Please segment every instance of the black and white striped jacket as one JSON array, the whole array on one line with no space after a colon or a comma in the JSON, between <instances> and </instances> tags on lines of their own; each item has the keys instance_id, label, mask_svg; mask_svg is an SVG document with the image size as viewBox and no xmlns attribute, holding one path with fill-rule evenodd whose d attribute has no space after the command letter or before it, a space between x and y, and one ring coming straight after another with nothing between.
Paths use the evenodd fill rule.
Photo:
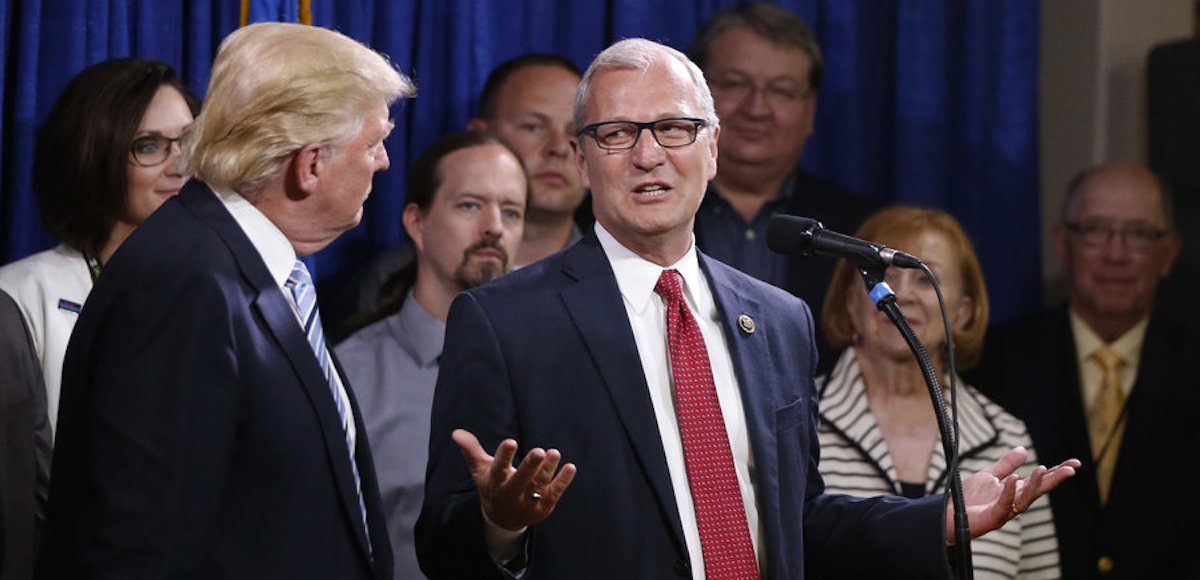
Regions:
<instances>
[{"instance_id":1,"label":"black and white striped jacket","mask_svg":"<svg viewBox=\"0 0 1200 580\"><path fill-rule=\"evenodd\" d=\"M866 393L854 348L843 353L829 376L817 379L820 396L818 432L821 446L820 469L829 493L842 493L858 496L901 495L900 481L882 433L869 407ZM999 529L972 541L973 562L977 579L1052 579L1060 577L1058 547L1048 496L1043 496L1024 513ZM1030 450L1028 461L1018 472L1025 477L1038 464L1025 424L959 379L960 471L964 477L990 467L1014 446L1021 445ZM944 491L946 478L945 458L940 441L933 446L925 491L927 495Z\"/></svg>"}]
</instances>

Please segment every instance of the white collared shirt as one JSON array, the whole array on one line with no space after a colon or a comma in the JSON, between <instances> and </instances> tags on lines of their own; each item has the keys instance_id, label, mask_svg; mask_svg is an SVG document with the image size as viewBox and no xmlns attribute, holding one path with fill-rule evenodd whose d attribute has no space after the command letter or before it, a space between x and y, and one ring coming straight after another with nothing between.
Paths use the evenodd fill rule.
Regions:
<instances>
[{"instance_id":1,"label":"white collared shirt","mask_svg":"<svg viewBox=\"0 0 1200 580\"><path fill-rule=\"evenodd\" d=\"M642 364L668 467L690 559L693 578L701 579L705 577L699 532L674 405L665 318L665 302L653 289L665 269L678 269L684 280L684 296L688 307L700 326L710 361L753 544L762 570L764 544L758 516L753 476L754 468L748 430L737 380L715 301L707 280L700 268L694 243L680 260L665 268L642 258L623 246L597 222L595 230L617 280Z\"/></svg>"},{"instance_id":2,"label":"white collared shirt","mask_svg":"<svg viewBox=\"0 0 1200 580\"><path fill-rule=\"evenodd\" d=\"M260 211L241 195L234 191L210 187L258 252L273 279L292 308L302 332L304 323L291 292L285 286L297 259L294 248L284 234ZM343 408L349 410L351 407L344 383L331 358L327 361L330 366L338 397ZM354 420L344 422L349 449L356 450L357 435ZM329 357L330 350L327 344L325 356Z\"/></svg>"}]
</instances>

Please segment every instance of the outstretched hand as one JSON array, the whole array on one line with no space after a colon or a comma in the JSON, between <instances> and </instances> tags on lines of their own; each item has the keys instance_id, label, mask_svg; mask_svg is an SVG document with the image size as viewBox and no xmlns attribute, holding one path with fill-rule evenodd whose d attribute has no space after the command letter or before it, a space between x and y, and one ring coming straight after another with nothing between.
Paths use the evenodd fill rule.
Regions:
<instances>
[{"instance_id":1,"label":"outstretched hand","mask_svg":"<svg viewBox=\"0 0 1200 580\"><path fill-rule=\"evenodd\" d=\"M1027 510L1034 501L1074 475L1081 462L1076 459L1069 459L1050 469L1040 465L1036 467L1028 478L1020 479L1014 472L1026 462L1029 453L1022 447L1015 447L990 468L974 474L963 480L963 493L971 537L977 537L999 528L1013 518ZM951 502L947 510L947 538L949 544L954 544L954 508Z\"/></svg>"},{"instance_id":2,"label":"outstretched hand","mask_svg":"<svg viewBox=\"0 0 1200 580\"><path fill-rule=\"evenodd\" d=\"M494 457L486 452L475 435L463 429L455 429L451 437L460 448L477 487L484 512L491 521L502 528L514 531L541 522L553 512L558 501L571 483L576 472L575 464L568 463L559 468L561 454L557 449L544 450L536 447L528 452L517 468L512 465L518 446L514 439L505 439L498 445Z\"/></svg>"}]
</instances>

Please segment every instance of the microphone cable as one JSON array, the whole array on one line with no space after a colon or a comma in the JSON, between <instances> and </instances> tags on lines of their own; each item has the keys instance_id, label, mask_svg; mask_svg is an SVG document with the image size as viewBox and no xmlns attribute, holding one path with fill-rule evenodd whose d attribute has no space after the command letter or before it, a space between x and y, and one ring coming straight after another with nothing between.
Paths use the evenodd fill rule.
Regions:
<instances>
[{"instance_id":1,"label":"microphone cable","mask_svg":"<svg viewBox=\"0 0 1200 580\"><path fill-rule=\"evenodd\" d=\"M952 416L947 418L946 404L941 391L940 381L926 350L905 319L896 302L896 295L882 278L886 268L858 269L868 289L868 294L878 309L884 312L901 334L917 359L928 386L942 440L943 453L947 463L947 474L946 489L954 508L954 555L959 578L963 580L974 579L969 527L958 464L959 439L958 428L956 365L954 361L953 335L942 293L936 275L922 262L920 267L935 288L941 310L948 348Z\"/></svg>"}]
</instances>

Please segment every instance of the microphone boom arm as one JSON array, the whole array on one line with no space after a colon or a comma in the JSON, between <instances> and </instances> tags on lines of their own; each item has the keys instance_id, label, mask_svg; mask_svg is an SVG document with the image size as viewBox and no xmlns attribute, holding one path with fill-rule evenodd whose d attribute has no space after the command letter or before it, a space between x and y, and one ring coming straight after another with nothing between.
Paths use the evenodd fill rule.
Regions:
<instances>
[{"instance_id":1,"label":"microphone boom arm","mask_svg":"<svg viewBox=\"0 0 1200 580\"><path fill-rule=\"evenodd\" d=\"M941 387L935 370L926 350L904 317L896 301L896 296L884 280L885 265L858 269L863 279L870 297L878 309L884 312L901 334L916 358L926 382L934 409L944 454L949 470L946 488L954 507L955 519L954 533L956 546L950 552L955 558L960 579L969 580L974 579L969 527L962 488L961 476L957 468L957 440L951 428Z\"/></svg>"}]
</instances>

